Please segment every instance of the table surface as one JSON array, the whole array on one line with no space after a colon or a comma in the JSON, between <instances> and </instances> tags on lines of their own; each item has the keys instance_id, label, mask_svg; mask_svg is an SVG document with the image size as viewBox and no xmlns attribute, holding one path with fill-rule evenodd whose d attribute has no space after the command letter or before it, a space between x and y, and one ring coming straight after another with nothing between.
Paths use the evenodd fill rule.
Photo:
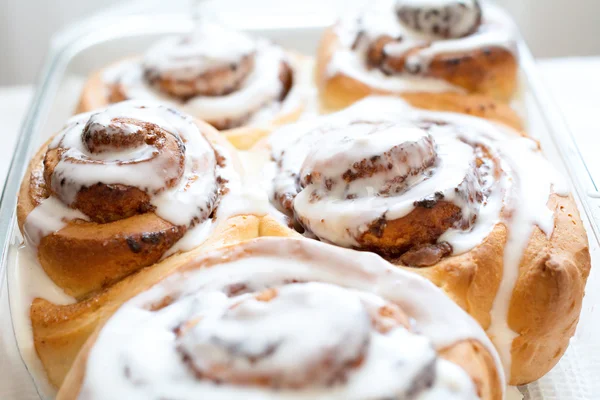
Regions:
<instances>
[{"instance_id":1,"label":"table surface","mask_svg":"<svg viewBox=\"0 0 600 400\"><path fill-rule=\"evenodd\" d=\"M600 139L600 133L596 125L596 114L600 108L600 97L595 94L600 92L600 81L597 77L597 73L600 69L600 57L588 58L547 59L538 61L538 67L544 81L556 103L563 112L568 124L575 135L580 149L593 176L600 179L600 158L595 155ZM0 87L0 119L2 126L0 133L2 144L0 148L0 190L2 190L23 116L27 110L33 91L32 86ZM0 376L0 398L10 400L36 399L35 391L27 383L29 378L19 359L9 321L0 321L0 371L11 371ZM0 288L0 293L6 296L7 291ZM6 300L0 298L0 304L7 304ZM0 315L5 315L4 310L0 310Z\"/></svg>"}]
</instances>

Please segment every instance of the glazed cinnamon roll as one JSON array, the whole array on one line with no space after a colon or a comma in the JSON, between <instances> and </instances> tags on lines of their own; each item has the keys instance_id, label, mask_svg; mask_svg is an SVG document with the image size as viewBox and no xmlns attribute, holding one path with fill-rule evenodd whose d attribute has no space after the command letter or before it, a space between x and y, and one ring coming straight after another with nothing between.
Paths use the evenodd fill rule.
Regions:
<instances>
[{"instance_id":1,"label":"glazed cinnamon roll","mask_svg":"<svg viewBox=\"0 0 600 400\"><path fill-rule=\"evenodd\" d=\"M471 318L426 280L394 268L375 255L350 251L311 241L276 238L260 238L200 257L183 264L167 278L122 305L85 345L58 394L60 400L133 398L156 399L172 398L185 399L392 399L502 399L503 377L497 356L484 333Z\"/></svg>"},{"instance_id":2,"label":"glazed cinnamon roll","mask_svg":"<svg viewBox=\"0 0 600 400\"><path fill-rule=\"evenodd\" d=\"M499 349L511 384L524 384L539 378L552 368L563 354L576 327L590 263L587 238L574 201L560 176L543 156L537 143L505 125L466 115L415 109L398 98L374 97L362 101L344 111L312 121L304 121L277 130L268 142L272 161L265 169L271 183L272 202L289 218L290 227L308 237L345 247L374 252L401 267L426 277L442 288L483 326ZM288 235L291 230L273 221L262 229L264 235Z\"/></svg>"},{"instance_id":3,"label":"glazed cinnamon roll","mask_svg":"<svg viewBox=\"0 0 600 400\"><path fill-rule=\"evenodd\" d=\"M325 33L321 41L317 61L317 71L322 103L328 109L338 110L370 94L393 94L429 92L462 92L489 96L505 102L512 98L517 86L517 62L516 39L512 22L499 10L490 6L482 6L478 0L376 0L345 16Z\"/></svg>"},{"instance_id":4,"label":"glazed cinnamon roll","mask_svg":"<svg viewBox=\"0 0 600 400\"><path fill-rule=\"evenodd\" d=\"M264 39L256 39L243 33L230 30L211 22L201 21L193 33L186 35L164 39L150 48L143 57L122 60L94 74L86 84L80 102L79 111L88 111L127 99L149 99L161 101L209 123L226 134L237 145L247 147L261 135L268 126L295 120L302 112L306 94L302 86L308 61L299 55L290 53ZM249 129L234 129L242 127Z\"/></svg>"},{"instance_id":5,"label":"glazed cinnamon roll","mask_svg":"<svg viewBox=\"0 0 600 400\"><path fill-rule=\"evenodd\" d=\"M229 146L212 127L169 108L151 103L123 102L97 112L76 116L34 156L21 187L18 204L18 223L28 245L37 252L37 257L48 276L69 295L81 298L106 287L141 268L154 264L167 255L199 245L211 234L215 225L228 219L228 199L240 192L237 161Z\"/></svg>"}]
</instances>

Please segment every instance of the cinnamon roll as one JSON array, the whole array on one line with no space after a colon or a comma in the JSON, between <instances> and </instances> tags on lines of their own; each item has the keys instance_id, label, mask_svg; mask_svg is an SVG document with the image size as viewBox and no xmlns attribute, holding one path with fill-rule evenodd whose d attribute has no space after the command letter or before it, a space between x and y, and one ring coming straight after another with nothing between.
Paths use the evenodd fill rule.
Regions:
<instances>
[{"instance_id":1,"label":"cinnamon roll","mask_svg":"<svg viewBox=\"0 0 600 400\"><path fill-rule=\"evenodd\" d=\"M533 381L548 372L562 356L576 327L590 265L587 237L574 201L561 177L543 156L537 143L505 125L466 115L414 109L397 97L371 97L343 111L311 121L304 121L278 129L269 140L270 162L265 169L271 188L272 202L290 219L290 227L306 236L344 247L374 252L402 268L423 275L442 288L483 326L499 350L512 385L519 385ZM272 220L261 231L266 235L288 235L292 230Z\"/></svg>"},{"instance_id":2,"label":"cinnamon roll","mask_svg":"<svg viewBox=\"0 0 600 400\"><path fill-rule=\"evenodd\" d=\"M49 277L69 295L80 299L106 287L139 269L153 264L169 254L194 247L206 240L217 223L225 222L230 217L228 201L240 193L237 159L228 145L212 127L169 108L151 103L123 102L96 112L76 116L34 156L21 186L17 210L19 226L29 246L37 252L37 258Z\"/></svg>"},{"instance_id":3,"label":"cinnamon roll","mask_svg":"<svg viewBox=\"0 0 600 400\"><path fill-rule=\"evenodd\" d=\"M372 94L431 93L459 92L484 95L503 101L510 100L517 88L517 54L516 37L512 23L504 13L492 6L482 6L478 0L441 0L431 1L409 0L375 0L346 16L325 32L320 44L317 61L317 73L322 102L325 108L335 110L341 109L362 98Z\"/></svg>"},{"instance_id":4,"label":"cinnamon roll","mask_svg":"<svg viewBox=\"0 0 600 400\"><path fill-rule=\"evenodd\" d=\"M265 133L265 128L297 119L304 108L305 94L304 84L308 60L297 54L293 54L263 39L256 39L243 33L230 30L209 21L201 21L193 33L164 39L148 49L143 57L122 60L94 74L84 88L79 107L80 112L101 108L109 104L129 99L159 100L207 122L223 132L236 145L247 148Z\"/></svg>"},{"instance_id":5,"label":"cinnamon roll","mask_svg":"<svg viewBox=\"0 0 600 400\"><path fill-rule=\"evenodd\" d=\"M132 398L225 399L417 399L502 399L503 377L497 356L481 328L465 313L425 279L392 267L376 255L336 248L317 242L279 238L260 238L200 257L183 264L167 278L154 285L121 306L85 345L58 394L59 400Z\"/></svg>"}]
</instances>

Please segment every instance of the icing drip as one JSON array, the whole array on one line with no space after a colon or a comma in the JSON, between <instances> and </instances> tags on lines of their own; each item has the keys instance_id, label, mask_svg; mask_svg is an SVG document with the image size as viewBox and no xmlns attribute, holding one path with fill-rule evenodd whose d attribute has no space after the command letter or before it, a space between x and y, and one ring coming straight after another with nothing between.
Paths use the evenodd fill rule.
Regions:
<instances>
[{"instance_id":1,"label":"icing drip","mask_svg":"<svg viewBox=\"0 0 600 400\"><path fill-rule=\"evenodd\" d=\"M286 239L264 238L215 253L192 263L202 267L175 274L123 305L105 325L90 353L79 399L106 399L118 397L153 399L176 397L180 399L364 399L386 398L477 399L473 382L459 366L436 356L438 350L465 339L477 339L494 354L491 345L477 324L430 283L412 274L394 269L373 254L343 251L320 243ZM410 309L410 318L404 313Z\"/></svg>"},{"instance_id":2,"label":"icing drip","mask_svg":"<svg viewBox=\"0 0 600 400\"><path fill-rule=\"evenodd\" d=\"M244 34L226 29L215 24L203 22L199 26L199 30L190 36L169 38L159 43L148 51L143 59L125 60L107 69L103 75L104 82L118 94L117 99L148 99L161 101L212 124L219 129L228 129L242 125L266 123L274 119L279 112L289 109L289 102L298 105L298 94L289 90L296 82L298 65L281 48L262 39L254 39Z\"/></svg>"},{"instance_id":3,"label":"icing drip","mask_svg":"<svg viewBox=\"0 0 600 400\"><path fill-rule=\"evenodd\" d=\"M553 192L565 196L569 193L566 183L541 172L548 168L548 163L539 151L537 144L533 141L522 138L506 141L502 145L508 166L513 170L512 179L513 187L509 190L508 197L509 216L506 222L509 228L508 237L504 253L504 272L499 290L499 294L496 298L491 311L491 322L488 333L498 348L506 373L510 373L511 363L511 356L510 352L513 339L517 336L508 325L508 318L511 296L506 294L511 294L519 276L520 261L535 227L539 228L549 238L552 234L554 226L554 213L546 205L548 198L547 194ZM528 196L527 201L523 201L525 192Z\"/></svg>"},{"instance_id":4,"label":"icing drip","mask_svg":"<svg viewBox=\"0 0 600 400\"><path fill-rule=\"evenodd\" d=\"M428 76L428 68L432 59L441 54L457 54L492 48L506 49L516 55L516 39L513 26L508 17L495 7L485 6L482 12L476 0L438 0L426 2L411 0L376 0L376 5L370 3L341 19L335 27L335 32L340 42L340 48L334 52L326 72L331 76L342 73L377 89L394 92L420 91L437 92L463 90L445 81Z\"/></svg>"},{"instance_id":5,"label":"icing drip","mask_svg":"<svg viewBox=\"0 0 600 400\"><path fill-rule=\"evenodd\" d=\"M218 205L226 183L232 178L232 185L236 185L225 153L217 152L200 131L193 119L163 106L136 102L124 102L109 107L104 111L79 115L73 118L49 145L45 160L45 177L51 188L50 197L42 201L27 218L25 224L25 234L36 246L42 237L61 229L71 220L78 219L108 222L142 212L153 211L160 217L176 225L188 227L205 222L210 223L209 217ZM97 189L101 193L119 193L106 205L102 197L94 200L95 207L90 207L80 200L82 195ZM121 193L130 194L123 206L116 207L123 214L106 216L101 214L102 208L115 206ZM125 207L139 198L143 199L139 204L135 203L133 214L124 212ZM90 210L101 215L90 214Z\"/></svg>"},{"instance_id":6,"label":"icing drip","mask_svg":"<svg viewBox=\"0 0 600 400\"><path fill-rule=\"evenodd\" d=\"M551 237L555 214L546 206L551 194L562 196L569 194L564 182L542 154L536 142L520 135L508 127L471 116L414 109L398 98L370 97L341 112L312 121L305 121L279 129L271 137L273 164L276 171L272 186L272 202L294 216L318 238L341 246L374 249L365 244L363 233L373 232L373 226L383 230L395 219L405 217L420 207L430 207L442 200L454 204L461 212L461 220L469 223L456 223L441 233L433 250L445 256L442 244L449 244L454 255L469 251L481 243L499 222L508 226L509 238L504 250L504 273L491 313L492 323L488 332L500 349L505 368L510 368L510 347L515 334L507 324L508 309L519 271L519 264L533 230L537 227ZM361 176L357 184L362 190L354 189L344 176L365 164L374 155L390 161L389 168L379 174ZM402 177L401 191L392 195L381 192L394 177ZM410 155L393 159L390 150L396 146L410 151ZM308 166L317 170L317 179L306 181ZM386 127L373 135L373 126ZM406 175L412 167L416 173Z\"/></svg>"},{"instance_id":7,"label":"icing drip","mask_svg":"<svg viewBox=\"0 0 600 400\"><path fill-rule=\"evenodd\" d=\"M37 246L42 238L53 232L60 231L69 221L78 219L84 221L89 219L86 215L79 211L70 208L63 203L56 197L48 197L41 202L28 216L24 225L24 232L25 240L29 243Z\"/></svg>"}]
</instances>

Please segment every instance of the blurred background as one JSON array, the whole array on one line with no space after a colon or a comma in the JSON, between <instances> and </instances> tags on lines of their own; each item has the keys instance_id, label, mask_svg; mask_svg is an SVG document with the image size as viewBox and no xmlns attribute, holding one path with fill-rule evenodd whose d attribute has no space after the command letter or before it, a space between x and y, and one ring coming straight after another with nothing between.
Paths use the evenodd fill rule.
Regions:
<instances>
[{"instance_id":1,"label":"blurred background","mask_svg":"<svg viewBox=\"0 0 600 400\"><path fill-rule=\"evenodd\" d=\"M164 0L134 0L129 2L121 0L0 0L0 86L7 86L33 83L46 51L52 34L69 24L96 13L128 12L133 13L143 10L150 10L164 7ZM512 14L536 57L554 57L600 55L600 0L496 0L501 5ZM334 13L337 5L347 4L347 0L302 0L301 4L314 3L315 12L325 13L330 12ZM295 0L273 0L265 12L277 12L276 8L289 7ZM190 8L192 0L170 0L169 7L176 11ZM211 0L222 2L239 3L246 7L253 7L257 2L252 0ZM237 6L233 12L240 12Z\"/></svg>"}]
</instances>

